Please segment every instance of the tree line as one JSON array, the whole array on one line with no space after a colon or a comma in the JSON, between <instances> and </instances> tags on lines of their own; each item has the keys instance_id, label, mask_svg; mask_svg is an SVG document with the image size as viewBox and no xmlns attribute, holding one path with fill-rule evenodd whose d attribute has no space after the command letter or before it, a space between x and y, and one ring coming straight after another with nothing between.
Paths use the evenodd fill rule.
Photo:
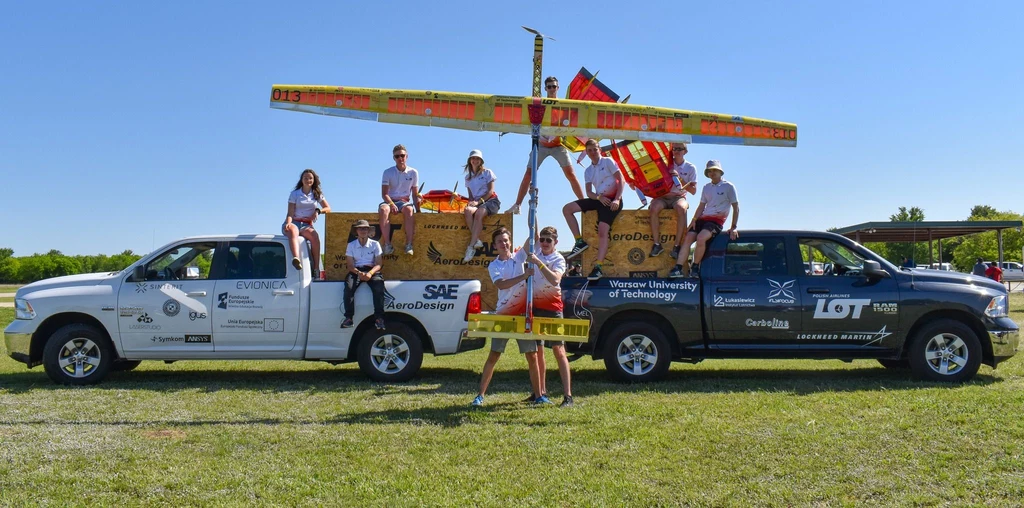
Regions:
<instances>
[{"instance_id":1,"label":"tree line","mask_svg":"<svg viewBox=\"0 0 1024 508\"><path fill-rule=\"evenodd\" d=\"M66 256L58 250L52 250L44 254L34 254L30 256L15 257L13 249L7 248L0 248L0 283L27 283L53 277L86 273L113 272L120 271L142 257L129 250L110 256L103 254Z\"/></svg>"}]
</instances>

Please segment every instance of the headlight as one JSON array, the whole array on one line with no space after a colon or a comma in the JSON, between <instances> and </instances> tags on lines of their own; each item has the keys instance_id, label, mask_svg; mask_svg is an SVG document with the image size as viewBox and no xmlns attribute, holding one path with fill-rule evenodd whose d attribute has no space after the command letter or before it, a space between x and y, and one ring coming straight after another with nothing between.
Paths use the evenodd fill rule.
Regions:
<instances>
[{"instance_id":1,"label":"headlight","mask_svg":"<svg viewBox=\"0 0 1024 508\"><path fill-rule=\"evenodd\" d=\"M993 318L1000 317L1008 317L1006 297L1005 295L1001 295L992 298L985 311L986 315Z\"/></svg>"},{"instance_id":2,"label":"headlight","mask_svg":"<svg viewBox=\"0 0 1024 508\"><path fill-rule=\"evenodd\" d=\"M16 319L30 320L36 318L36 314L30 303L24 299L19 298L15 300Z\"/></svg>"}]
</instances>

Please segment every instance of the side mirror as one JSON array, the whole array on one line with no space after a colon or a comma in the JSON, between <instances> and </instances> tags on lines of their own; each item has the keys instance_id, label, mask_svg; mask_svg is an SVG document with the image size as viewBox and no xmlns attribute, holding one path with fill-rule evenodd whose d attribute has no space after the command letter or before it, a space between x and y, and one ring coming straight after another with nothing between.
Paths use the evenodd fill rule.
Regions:
<instances>
[{"instance_id":1,"label":"side mirror","mask_svg":"<svg viewBox=\"0 0 1024 508\"><path fill-rule=\"evenodd\" d=\"M200 270L198 266L187 266L185 269L185 280L195 280L200 278Z\"/></svg>"},{"instance_id":2,"label":"side mirror","mask_svg":"<svg viewBox=\"0 0 1024 508\"><path fill-rule=\"evenodd\" d=\"M142 265L138 265L133 268L132 282L141 282L145 281L145 267Z\"/></svg>"},{"instance_id":3,"label":"side mirror","mask_svg":"<svg viewBox=\"0 0 1024 508\"><path fill-rule=\"evenodd\" d=\"M891 278L891 275L886 271L882 269L879 262L871 260L865 260L864 263L862 273L871 278Z\"/></svg>"}]
</instances>

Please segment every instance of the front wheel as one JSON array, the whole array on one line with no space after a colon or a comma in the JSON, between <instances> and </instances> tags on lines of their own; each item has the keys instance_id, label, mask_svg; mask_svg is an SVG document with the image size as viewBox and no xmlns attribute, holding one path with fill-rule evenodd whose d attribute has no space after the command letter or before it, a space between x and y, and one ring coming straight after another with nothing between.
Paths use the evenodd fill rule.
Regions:
<instances>
[{"instance_id":1,"label":"front wheel","mask_svg":"<svg viewBox=\"0 0 1024 508\"><path fill-rule=\"evenodd\" d=\"M668 370L671 362L671 351L668 341L659 328L647 323L624 323L614 329L605 347L604 358L606 368L613 377L621 381L642 382L655 381L664 377Z\"/></svg>"},{"instance_id":2,"label":"front wheel","mask_svg":"<svg viewBox=\"0 0 1024 508\"><path fill-rule=\"evenodd\" d=\"M66 385L88 385L100 382L108 373L114 360L114 356L109 340L101 331L90 325L82 324L71 324L58 329L48 340L43 351L43 365L48 376L56 383Z\"/></svg>"},{"instance_id":3,"label":"front wheel","mask_svg":"<svg viewBox=\"0 0 1024 508\"><path fill-rule=\"evenodd\" d=\"M419 370L423 357L422 343L418 335L405 325L400 323L388 323L385 330L372 329L367 331L360 341L358 349L358 363L363 373L373 380L379 382L404 382L412 378Z\"/></svg>"},{"instance_id":4,"label":"front wheel","mask_svg":"<svg viewBox=\"0 0 1024 508\"><path fill-rule=\"evenodd\" d=\"M972 379L981 365L981 345L976 335L967 325L958 321L943 319L925 325L914 337L909 350L910 367L919 378L930 381L963 382Z\"/></svg>"}]
</instances>

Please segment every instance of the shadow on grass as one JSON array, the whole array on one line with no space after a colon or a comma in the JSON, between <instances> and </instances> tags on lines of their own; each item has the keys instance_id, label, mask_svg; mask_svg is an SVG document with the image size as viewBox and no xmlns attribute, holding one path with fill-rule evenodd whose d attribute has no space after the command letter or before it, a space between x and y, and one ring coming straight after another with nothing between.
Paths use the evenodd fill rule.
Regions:
<instances>
[{"instance_id":1,"label":"shadow on grass","mask_svg":"<svg viewBox=\"0 0 1024 508\"><path fill-rule=\"evenodd\" d=\"M298 392L372 392L371 396L378 397L396 394L415 395L441 394L470 396L476 393L480 373L475 370L425 366L411 382L398 384L376 383L365 377L359 369L331 369L291 370L286 369L234 370L227 369L147 370L110 374L101 384L84 387L66 387L52 383L41 369L0 375L0 391L16 394L37 390L80 389L89 390L134 390L172 393L180 391L212 393L224 390L252 390L281 393ZM907 370L892 370L879 367L864 368L802 369L730 368L726 369L670 370L664 380L651 383L627 383L613 381L603 369L574 370L572 377L574 394L590 396L605 393L652 392L661 393L718 393L755 391L789 393L801 395L828 392L912 390L940 387L955 387L960 385L919 381ZM525 371L496 371L488 393L528 393L528 381ZM548 391L560 394L562 389L557 371L549 368L547 374ZM968 385L988 385L1002 381L989 373L979 373Z\"/></svg>"}]
</instances>

